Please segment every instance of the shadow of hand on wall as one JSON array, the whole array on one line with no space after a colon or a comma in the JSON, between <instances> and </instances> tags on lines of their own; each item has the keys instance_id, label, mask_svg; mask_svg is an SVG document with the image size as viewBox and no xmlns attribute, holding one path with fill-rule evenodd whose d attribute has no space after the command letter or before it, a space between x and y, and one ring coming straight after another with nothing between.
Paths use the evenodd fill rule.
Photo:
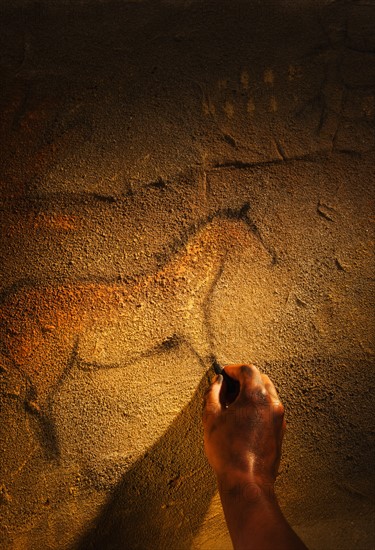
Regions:
<instances>
[{"instance_id":1,"label":"shadow of hand on wall","mask_svg":"<svg viewBox=\"0 0 375 550\"><path fill-rule=\"evenodd\" d=\"M165 433L126 473L110 495L107 502L89 530L80 539L75 546L75 550L157 550L190 549L216 490L214 475L204 455L203 444L203 433L201 421L203 394L208 385L206 373L202 378L193 397L189 403L180 413Z\"/></svg>"}]
</instances>

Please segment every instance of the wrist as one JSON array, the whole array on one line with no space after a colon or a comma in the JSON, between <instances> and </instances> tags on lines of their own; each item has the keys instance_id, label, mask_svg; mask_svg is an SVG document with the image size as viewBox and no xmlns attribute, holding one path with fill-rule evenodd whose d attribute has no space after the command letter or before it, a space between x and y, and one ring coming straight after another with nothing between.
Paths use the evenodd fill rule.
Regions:
<instances>
[{"instance_id":1,"label":"wrist","mask_svg":"<svg viewBox=\"0 0 375 550\"><path fill-rule=\"evenodd\" d=\"M241 472L226 472L216 476L221 499L229 499L244 503L245 504L264 502L275 503L276 499L274 487L274 481L249 475Z\"/></svg>"}]
</instances>

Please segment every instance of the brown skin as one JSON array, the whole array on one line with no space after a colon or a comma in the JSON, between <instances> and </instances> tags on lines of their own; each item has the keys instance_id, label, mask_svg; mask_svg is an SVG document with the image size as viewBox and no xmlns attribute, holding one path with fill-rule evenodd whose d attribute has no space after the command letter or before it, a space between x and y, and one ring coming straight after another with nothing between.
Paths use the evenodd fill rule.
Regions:
<instances>
[{"instance_id":1,"label":"brown skin","mask_svg":"<svg viewBox=\"0 0 375 550\"><path fill-rule=\"evenodd\" d=\"M306 550L306 547L292 529L284 517L279 507L274 489L274 485L280 461L282 441L285 428L284 408L269 377L260 373L254 365L232 365L225 367L225 373L238 382L231 388L228 383L228 379L218 374L206 394L203 416L205 452L210 463L216 473L221 500L231 539L235 550Z\"/></svg>"}]
</instances>

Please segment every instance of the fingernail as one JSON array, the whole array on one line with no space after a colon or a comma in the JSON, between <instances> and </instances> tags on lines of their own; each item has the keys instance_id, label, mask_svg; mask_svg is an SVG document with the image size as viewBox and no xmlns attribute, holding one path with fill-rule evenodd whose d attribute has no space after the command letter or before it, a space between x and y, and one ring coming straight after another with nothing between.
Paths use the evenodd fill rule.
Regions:
<instances>
[{"instance_id":1,"label":"fingernail","mask_svg":"<svg viewBox=\"0 0 375 550\"><path fill-rule=\"evenodd\" d=\"M223 375L222 374L218 374L216 377L215 382L222 383L223 379Z\"/></svg>"}]
</instances>

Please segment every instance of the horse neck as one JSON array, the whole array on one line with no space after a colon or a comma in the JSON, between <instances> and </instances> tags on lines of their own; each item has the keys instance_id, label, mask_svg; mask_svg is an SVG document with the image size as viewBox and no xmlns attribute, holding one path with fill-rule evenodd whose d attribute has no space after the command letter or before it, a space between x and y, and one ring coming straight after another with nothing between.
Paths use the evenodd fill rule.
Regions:
<instances>
[{"instance_id":1,"label":"horse neck","mask_svg":"<svg viewBox=\"0 0 375 550\"><path fill-rule=\"evenodd\" d=\"M210 286L218 275L222 267L225 256L231 243L231 236L225 234L225 226L222 228L218 222L211 222L192 237L188 242L168 263L159 273L157 278L160 283L164 281L174 287L185 287L193 291L200 288Z\"/></svg>"}]
</instances>

